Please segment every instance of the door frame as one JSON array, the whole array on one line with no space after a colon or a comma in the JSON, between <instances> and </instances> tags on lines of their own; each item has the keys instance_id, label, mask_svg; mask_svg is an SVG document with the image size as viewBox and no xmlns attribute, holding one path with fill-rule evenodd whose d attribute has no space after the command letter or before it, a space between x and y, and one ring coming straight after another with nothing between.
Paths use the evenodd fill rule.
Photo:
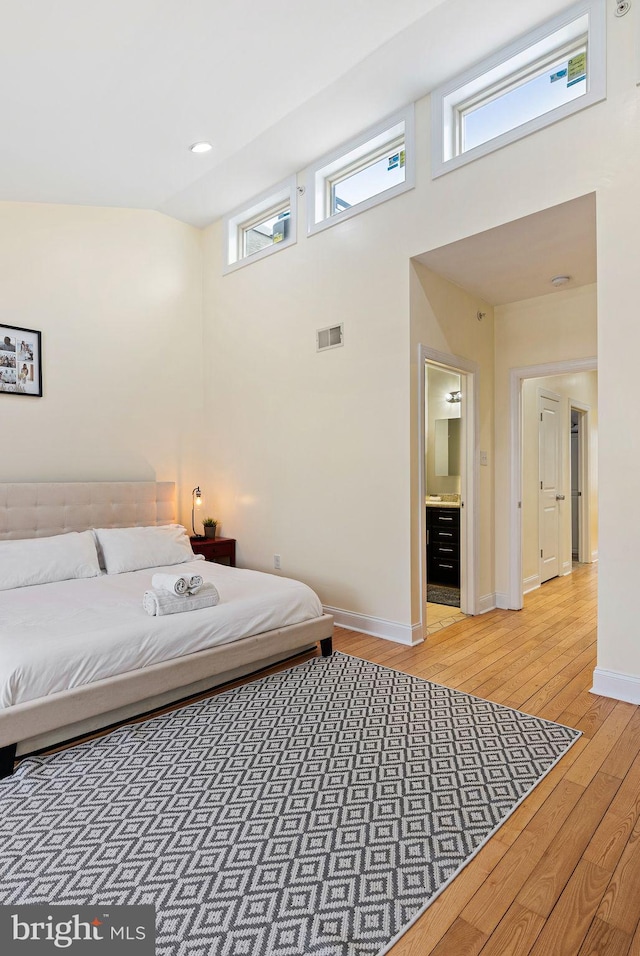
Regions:
<instances>
[{"instance_id":1,"label":"door frame","mask_svg":"<svg viewBox=\"0 0 640 956\"><path fill-rule=\"evenodd\" d=\"M461 611L472 615L477 613L478 599L477 569L478 565L478 528L479 448L479 367L478 363L460 356L443 352L420 344L418 348L418 386L419 392L418 413L419 523L419 557L421 588L420 620L423 635L426 639L426 523L425 504L426 486L425 463L425 369L426 363L450 370L460 375L462 396L461 411L462 427L460 537Z\"/></svg>"},{"instance_id":2,"label":"door frame","mask_svg":"<svg viewBox=\"0 0 640 956\"><path fill-rule=\"evenodd\" d=\"M513 368L509 370L510 381L509 398L509 417L510 421L509 454L510 477L509 486L509 570L508 609L520 610L523 606L522 556L522 383L524 379L545 377L560 374L597 370L597 356L580 359L573 359L557 362Z\"/></svg>"},{"instance_id":3,"label":"door frame","mask_svg":"<svg viewBox=\"0 0 640 956\"><path fill-rule=\"evenodd\" d=\"M591 426L591 406L578 400L570 398L569 403L570 412L575 410L579 413L578 430L578 461L580 496L578 512L579 532L579 541L578 562L583 563L593 563L591 548L591 463L589 438Z\"/></svg>"}]
</instances>

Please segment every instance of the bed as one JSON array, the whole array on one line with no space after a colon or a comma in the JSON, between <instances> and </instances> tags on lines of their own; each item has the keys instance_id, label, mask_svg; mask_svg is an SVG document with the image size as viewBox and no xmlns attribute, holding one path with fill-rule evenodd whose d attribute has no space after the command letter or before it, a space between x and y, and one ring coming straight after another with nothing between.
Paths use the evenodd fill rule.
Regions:
<instances>
[{"instance_id":1,"label":"bed","mask_svg":"<svg viewBox=\"0 0 640 956\"><path fill-rule=\"evenodd\" d=\"M315 593L299 582L269 574L208 563L193 555L176 564L170 563L112 574L100 569L92 576L0 589L0 777L12 772L15 757L59 743L188 697L320 645L323 654L330 654L334 619L324 613ZM37 548L48 546L53 542L87 541L90 529L144 529L165 539L175 526L175 484L167 482L0 483L0 540L21 540L26 550L31 538L46 538ZM221 599L216 607L157 617L150 616L142 609L142 595L156 573L199 574L218 589ZM122 532L102 531L94 534L100 566L105 566L100 544ZM12 580L5 547L5 583ZM107 557L114 568L112 552Z\"/></svg>"}]
</instances>

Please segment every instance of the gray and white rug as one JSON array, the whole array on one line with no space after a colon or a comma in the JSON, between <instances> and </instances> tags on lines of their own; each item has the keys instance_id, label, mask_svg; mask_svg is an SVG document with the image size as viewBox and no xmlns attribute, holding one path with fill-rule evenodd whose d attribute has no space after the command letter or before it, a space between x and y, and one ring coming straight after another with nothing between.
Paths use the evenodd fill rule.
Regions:
<instances>
[{"instance_id":1,"label":"gray and white rug","mask_svg":"<svg viewBox=\"0 0 640 956\"><path fill-rule=\"evenodd\" d=\"M577 731L340 653L329 659L320 658L52 756L27 759L12 778L0 782L0 903L87 904L154 903L157 911L157 956L379 956L408 927L578 738Z\"/></svg>"}]
</instances>

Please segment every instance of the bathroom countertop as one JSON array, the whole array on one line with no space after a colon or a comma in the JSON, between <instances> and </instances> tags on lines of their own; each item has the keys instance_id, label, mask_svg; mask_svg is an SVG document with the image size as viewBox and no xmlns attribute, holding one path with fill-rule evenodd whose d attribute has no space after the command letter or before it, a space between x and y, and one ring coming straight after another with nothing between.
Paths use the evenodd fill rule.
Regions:
<instances>
[{"instance_id":1,"label":"bathroom countertop","mask_svg":"<svg viewBox=\"0 0 640 956\"><path fill-rule=\"evenodd\" d=\"M436 500L426 497L425 500L425 505L428 507L437 507L456 508L460 509L460 501L456 501Z\"/></svg>"}]
</instances>

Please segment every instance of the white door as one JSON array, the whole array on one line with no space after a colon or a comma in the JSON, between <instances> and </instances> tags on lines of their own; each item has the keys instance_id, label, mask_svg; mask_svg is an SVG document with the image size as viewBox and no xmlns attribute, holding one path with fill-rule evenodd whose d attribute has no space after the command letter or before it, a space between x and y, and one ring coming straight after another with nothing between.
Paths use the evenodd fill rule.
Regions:
<instances>
[{"instance_id":1,"label":"white door","mask_svg":"<svg viewBox=\"0 0 640 956\"><path fill-rule=\"evenodd\" d=\"M542 391L539 395L539 452L540 474L539 509L540 558L540 584L560 574L559 542L560 538L560 523L559 504L562 500L561 489L560 400Z\"/></svg>"}]
</instances>

